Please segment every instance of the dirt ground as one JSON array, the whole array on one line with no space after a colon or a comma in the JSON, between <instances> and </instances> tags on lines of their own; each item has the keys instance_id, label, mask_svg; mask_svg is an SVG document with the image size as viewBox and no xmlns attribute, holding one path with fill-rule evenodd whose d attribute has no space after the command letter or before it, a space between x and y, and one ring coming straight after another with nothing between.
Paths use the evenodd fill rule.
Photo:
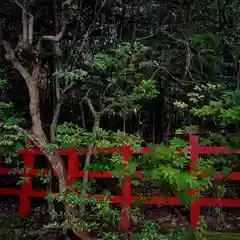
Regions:
<instances>
[{"instance_id":1,"label":"dirt ground","mask_svg":"<svg viewBox=\"0 0 240 240\"><path fill-rule=\"evenodd\" d=\"M36 232L43 227L43 225L48 223L49 218L47 213L47 208L43 200L35 199L32 200L31 212L28 217L21 217L17 215L19 204L18 199L13 197L0 196L0 240L30 240L37 239ZM209 231L220 232L225 232L240 233L240 209L203 208L201 212L205 219L208 225ZM148 205L143 212L143 220L151 220L157 223L160 229L167 229L176 225L186 226L185 218L184 216L186 212L182 209L174 208L175 207L158 206ZM47 235L43 240L54 239L58 239L54 232ZM133 227L138 224L133 218Z\"/></svg>"}]
</instances>

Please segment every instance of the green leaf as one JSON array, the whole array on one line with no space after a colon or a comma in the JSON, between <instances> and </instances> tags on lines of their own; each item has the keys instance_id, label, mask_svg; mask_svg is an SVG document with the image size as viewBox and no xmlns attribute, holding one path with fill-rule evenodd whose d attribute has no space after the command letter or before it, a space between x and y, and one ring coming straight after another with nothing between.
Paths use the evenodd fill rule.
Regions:
<instances>
[{"instance_id":1,"label":"green leaf","mask_svg":"<svg viewBox=\"0 0 240 240\"><path fill-rule=\"evenodd\" d=\"M227 167L223 167L222 171L225 178L226 177L230 175L230 169Z\"/></svg>"},{"instance_id":2,"label":"green leaf","mask_svg":"<svg viewBox=\"0 0 240 240\"><path fill-rule=\"evenodd\" d=\"M190 207L192 201L192 197L189 195L188 191L183 190L185 191L180 191L178 194L179 201L186 205L187 208L191 208Z\"/></svg>"},{"instance_id":3,"label":"green leaf","mask_svg":"<svg viewBox=\"0 0 240 240\"><path fill-rule=\"evenodd\" d=\"M134 186L139 186L140 182L137 180L133 180L132 183Z\"/></svg>"}]
</instances>

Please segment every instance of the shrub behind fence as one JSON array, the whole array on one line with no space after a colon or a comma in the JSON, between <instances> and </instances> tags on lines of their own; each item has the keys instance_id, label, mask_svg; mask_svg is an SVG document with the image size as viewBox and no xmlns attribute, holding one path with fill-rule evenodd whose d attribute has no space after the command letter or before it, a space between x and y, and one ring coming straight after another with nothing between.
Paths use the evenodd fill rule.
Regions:
<instances>
[{"instance_id":1,"label":"shrub behind fence","mask_svg":"<svg viewBox=\"0 0 240 240\"><path fill-rule=\"evenodd\" d=\"M24 156L24 170L23 175L28 177L28 181L24 183L20 189L4 188L0 188L0 194L21 196L20 197L19 215L26 216L30 210L30 199L33 197L46 198L46 192L42 190L34 190L32 187L32 177L38 175L41 170L39 169L34 169L34 163L37 155L42 155L39 149L31 149L29 150L22 150L17 153ZM132 189L133 188L130 176L125 176L122 188L122 194L117 196L111 196L111 202L114 203L121 204L122 208L121 227L128 230L131 226L131 220L127 213L127 209L131 208L132 204L136 201L144 199L144 204L184 206L176 197L168 197L164 200L158 196L133 196ZM201 207L214 206L223 207L240 208L240 200L236 199L225 199L205 198L201 197L193 202L190 208L190 222L191 226L197 226L199 220ZM197 162L201 154L224 154L228 155L235 154L240 154L240 150L231 150L226 147L203 147L199 145L197 136L190 136L190 147L186 150L190 152L191 160L190 171L194 170ZM69 184L74 184L77 179L83 177L84 171L79 171L79 164L81 160L81 156L86 155L87 151L75 152L70 149L58 151L57 154L68 156L68 174ZM117 151L123 153L125 164L126 164L130 161L133 154L148 154L152 151L148 148L143 148L137 152L132 150L129 146L124 147L120 147L105 149L95 149L96 153L112 154ZM110 172L89 172L88 174L89 178L113 178L112 173ZM240 172L233 172L225 179L235 181L240 180ZM13 169L0 168L0 175L8 175ZM219 180L224 177L222 173L217 173L214 179ZM141 171L137 171L136 178L140 179L143 175ZM93 195L98 199L104 199L105 195ZM190 193L192 195L196 192L192 189ZM45 170L43 173L47 174L49 170Z\"/></svg>"}]
</instances>

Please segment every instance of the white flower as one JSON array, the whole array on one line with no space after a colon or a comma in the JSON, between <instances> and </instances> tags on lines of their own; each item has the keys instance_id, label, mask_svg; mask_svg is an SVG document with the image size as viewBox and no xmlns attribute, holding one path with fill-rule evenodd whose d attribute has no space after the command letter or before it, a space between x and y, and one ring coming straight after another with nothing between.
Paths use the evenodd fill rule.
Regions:
<instances>
[{"instance_id":1,"label":"white flower","mask_svg":"<svg viewBox=\"0 0 240 240\"><path fill-rule=\"evenodd\" d=\"M175 101L174 104L174 106L180 109L183 109L187 107L188 105L186 103L179 101Z\"/></svg>"}]
</instances>

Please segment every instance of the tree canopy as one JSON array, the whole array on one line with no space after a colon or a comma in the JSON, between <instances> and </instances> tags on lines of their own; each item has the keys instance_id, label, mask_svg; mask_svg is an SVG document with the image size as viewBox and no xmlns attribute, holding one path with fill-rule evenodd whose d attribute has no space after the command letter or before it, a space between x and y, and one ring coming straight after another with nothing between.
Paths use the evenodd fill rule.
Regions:
<instances>
[{"instance_id":1,"label":"tree canopy","mask_svg":"<svg viewBox=\"0 0 240 240\"><path fill-rule=\"evenodd\" d=\"M36 147L40 149L57 175L60 191L63 195L68 187L66 170L63 163L63 159L54 153L58 149L72 146L77 150L88 147L85 168L89 168L94 148L127 145L141 146L142 142L163 142L171 145L171 135L177 135L180 141L174 147L178 148L184 134L199 134L203 145L226 145L239 148L240 96L239 84L240 78L240 67L239 63L240 43L239 25L240 21L240 9L238 0L207 0L201 1L190 0L152 1L97 0L93 1L75 0L2 0L0 12L1 17L0 24L0 89L1 93L0 110L1 129L0 148L7 162L14 162L17 158L16 151L24 147L28 140ZM152 174L153 179L163 178L163 173L174 174L175 168L184 168L186 165L179 166L180 159L168 153L167 157L173 161L173 167L167 169L161 165L154 165L154 161L161 162L162 158L151 158L151 164L145 159L141 165L147 168L149 164L156 167ZM85 230L79 229L74 225L73 230L83 239L89 239ZM196 183L203 190L209 182ZM67 204L66 212L73 214L72 208ZM85 203L81 203L80 207L83 214ZM87 171L83 182L88 183ZM185 183L189 180L186 176Z\"/></svg>"}]
</instances>

